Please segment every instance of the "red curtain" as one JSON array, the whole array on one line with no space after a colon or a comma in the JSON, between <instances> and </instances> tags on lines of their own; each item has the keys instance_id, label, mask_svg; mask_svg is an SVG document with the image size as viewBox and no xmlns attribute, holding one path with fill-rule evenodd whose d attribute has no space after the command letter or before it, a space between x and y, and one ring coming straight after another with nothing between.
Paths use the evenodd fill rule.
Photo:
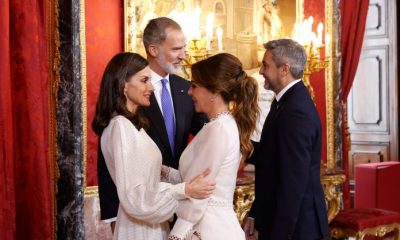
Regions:
<instances>
[{"instance_id":1,"label":"red curtain","mask_svg":"<svg viewBox=\"0 0 400 240\"><path fill-rule=\"evenodd\" d=\"M45 0L2 0L0 6L0 130L0 154L1 160L0 177L0 201L1 205L0 220L0 231L1 239L54 239L54 173L49 154L49 72L48 33L46 29L48 25L49 3Z\"/></svg>"},{"instance_id":2,"label":"red curtain","mask_svg":"<svg viewBox=\"0 0 400 240\"><path fill-rule=\"evenodd\" d=\"M369 0L343 0L341 3L341 43L342 59L341 70L342 78L341 82L343 105L344 107L342 112L343 126L343 167L346 173L346 178L347 180L344 186L344 205L346 209L350 207L349 183L348 152L350 150L349 133L348 133L346 104L348 95L350 91L357 69L363 42L364 35L369 3Z\"/></svg>"},{"instance_id":3,"label":"red curtain","mask_svg":"<svg viewBox=\"0 0 400 240\"><path fill-rule=\"evenodd\" d=\"M14 173L13 168L14 158L13 154L12 133L13 126L12 115L10 113L12 109L11 104L11 92L10 69L9 22L9 3L6 1L2 1L0 5L0 88L0 158L1 162L0 173L0 205L1 209L0 216L0 235L5 239L15 239L15 199L14 194L15 190L14 185Z\"/></svg>"}]
</instances>

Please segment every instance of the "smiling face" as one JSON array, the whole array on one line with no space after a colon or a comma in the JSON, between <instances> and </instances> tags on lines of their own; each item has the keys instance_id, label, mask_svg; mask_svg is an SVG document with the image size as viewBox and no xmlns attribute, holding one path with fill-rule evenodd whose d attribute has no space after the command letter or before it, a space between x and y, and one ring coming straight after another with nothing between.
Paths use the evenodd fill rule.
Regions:
<instances>
[{"instance_id":1,"label":"smiling face","mask_svg":"<svg viewBox=\"0 0 400 240\"><path fill-rule=\"evenodd\" d=\"M194 81L190 82L192 84L188 91L188 94L192 97L196 112L201 112L206 114L207 115L211 115L212 107L212 99L215 99L215 93L213 93L200 85Z\"/></svg>"},{"instance_id":2,"label":"smiling face","mask_svg":"<svg viewBox=\"0 0 400 240\"><path fill-rule=\"evenodd\" d=\"M136 112L139 105L140 106L150 106L150 95L154 89L151 83L150 67L146 67L129 78L124 87L124 94L126 98L126 103L127 107L130 112Z\"/></svg>"},{"instance_id":3,"label":"smiling face","mask_svg":"<svg viewBox=\"0 0 400 240\"><path fill-rule=\"evenodd\" d=\"M267 50L264 54L261 67L259 71L259 74L263 76L265 80L264 87L265 89L275 91L273 92L278 93L281 89L281 71L280 67L278 67L273 59L272 53Z\"/></svg>"},{"instance_id":4,"label":"smiling face","mask_svg":"<svg viewBox=\"0 0 400 240\"><path fill-rule=\"evenodd\" d=\"M155 70L159 75L164 76L169 73L170 74L177 74L181 69L181 62L186 58L185 54L185 50L186 44L184 35L181 30L170 28L165 29L166 36L166 40L156 46L156 50L155 59L158 65L158 69Z\"/></svg>"}]
</instances>

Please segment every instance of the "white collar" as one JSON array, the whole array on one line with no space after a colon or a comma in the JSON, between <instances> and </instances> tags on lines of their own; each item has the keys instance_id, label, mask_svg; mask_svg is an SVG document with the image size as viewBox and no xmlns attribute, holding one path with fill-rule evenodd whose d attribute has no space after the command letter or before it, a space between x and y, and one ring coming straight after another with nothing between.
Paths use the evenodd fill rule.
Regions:
<instances>
[{"instance_id":1,"label":"white collar","mask_svg":"<svg viewBox=\"0 0 400 240\"><path fill-rule=\"evenodd\" d=\"M298 80L295 80L283 88L276 96L276 99L279 103L279 101L284 94L285 93L289 90L292 86L301 81L301 79L296 79Z\"/></svg>"},{"instance_id":2,"label":"white collar","mask_svg":"<svg viewBox=\"0 0 400 240\"><path fill-rule=\"evenodd\" d=\"M169 83L169 77L170 75L168 74L164 77L162 77L152 70L151 71L151 83L154 85L158 84L162 79L166 79Z\"/></svg>"}]
</instances>

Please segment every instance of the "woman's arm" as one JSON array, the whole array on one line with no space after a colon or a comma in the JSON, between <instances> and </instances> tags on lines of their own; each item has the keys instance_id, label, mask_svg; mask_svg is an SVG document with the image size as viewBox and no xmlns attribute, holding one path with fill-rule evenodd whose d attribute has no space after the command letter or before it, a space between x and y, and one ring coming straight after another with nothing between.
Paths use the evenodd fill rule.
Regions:
<instances>
[{"instance_id":1,"label":"woman's arm","mask_svg":"<svg viewBox=\"0 0 400 240\"><path fill-rule=\"evenodd\" d=\"M161 173L161 181L170 183L175 184L180 183L182 182L182 178L178 170L174 169L174 168L163 165L162 164Z\"/></svg>"},{"instance_id":2,"label":"woman's arm","mask_svg":"<svg viewBox=\"0 0 400 240\"><path fill-rule=\"evenodd\" d=\"M119 118L114 121L110 122L111 126L109 138L106 142L111 152L111 158L114 163L115 181L116 186L120 203L127 214L139 219L152 223L158 223L166 221L172 216L176 209L178 204L178 200L186 198L185 193L185 183L181 183L176 185L155 183L148 180L158 176L153 176L157 162L153 158L161 157L157 148L153 151L144 148L142 144L147 142L128 119L124 118Z\"/></svg>"},{"instance_id":3,"label":"woman's arm","mask_svg":"<svg viewBox=\"0 0 400 240\"><path fill-rule=\"evenodd\" d=\"M185 180L191 178L205 169L210 168L210 173L206 178L214 181L219 172L221 166L228 153L227 150L227 141L229 141L227 130L222 123L216 122L211 127L202 130L209 132L203 135L207 139L197 139L197 148L195 148L196 153L192 154L197 157L191 163L190 167L185 174ZM184 239L191 230L193 226L201 219L206 209L209 199L200 200L194 199L186 199L179 202L179 205L176 213L178 218L170 234L169 235L178 239L180 238Z\"/></svg>"}]
</instances>

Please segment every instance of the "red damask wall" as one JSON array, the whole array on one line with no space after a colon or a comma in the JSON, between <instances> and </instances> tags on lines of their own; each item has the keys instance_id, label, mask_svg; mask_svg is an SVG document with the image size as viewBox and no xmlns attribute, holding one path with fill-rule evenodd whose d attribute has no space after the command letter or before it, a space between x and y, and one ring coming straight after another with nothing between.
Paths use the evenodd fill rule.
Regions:
<instances>
[{"instance_id":1,"label":"red damask wall","mask_svg":"<svg viewBox=\"0 0 400 240\"><path fill-rule=\"evenodd\" d=\"M97 185L97 150L98 138L93 131L91 127L91 123L95 114L95 107L99 90L102 75L108 61L117 53L123 51L123 0L104 0L100 1L94 0L85 0L86 49L87 97L87 149L86 182L87 186Z\"/></svg>"},{"instance_id":2,"label":"red damask wall","mask_svg":"<svg viewBox=\"0 0 400 240\"><path fill-rule=\"evenodd\" d=\"M326 104L325 93L325 75L324 71L316 73L312 74L310 81L315 93L315 100L318 111L320 115L323 130L323 134L322 139L323 139L322 146L323 146L322 151L322 158L325 163L327 159L326 134L326 107L325 102ZM321 22L325 25L325 0L304 0L304 17L307 18L312 15L314 19L313 30L315 32L317 32L317 23Z\"/></svg>"}]
</instances>

